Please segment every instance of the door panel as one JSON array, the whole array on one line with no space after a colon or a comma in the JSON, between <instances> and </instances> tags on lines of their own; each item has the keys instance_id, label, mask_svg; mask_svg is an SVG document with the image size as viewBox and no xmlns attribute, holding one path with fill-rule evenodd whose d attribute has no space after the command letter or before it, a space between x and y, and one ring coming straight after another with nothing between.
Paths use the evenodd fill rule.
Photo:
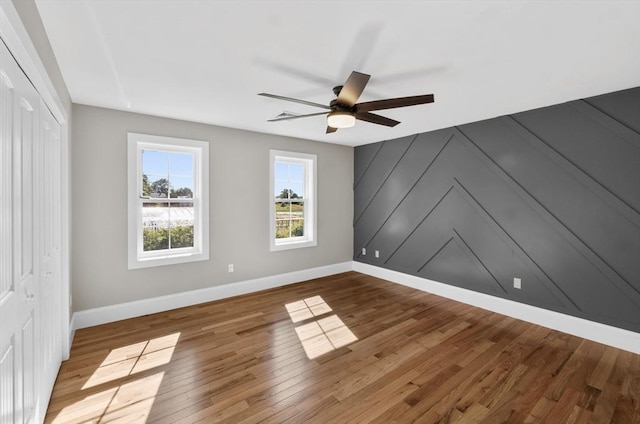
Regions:
<instances>
[{"instance_id":1,"label":"door panel","mask_svg":"<svg viewBox=\"0 0 640 424\"><path fill-rule=\"evenodd\" d=\"M40 208L41 235L40 264L41 262L40 279L41 349L43 356L43 376L45 383L45 387L51 387L55 382L57 371L62 360L62 351L60 318L62 314L61 304L62 300L60 253L61 204L60 199L61 184L60 165L61 161L60 140L60 127L44 104L41 104L40 125L41 129L40 146L36 149L40 152L36 157L36 167L38 171L35 175L38 186L42 188L43 192L39 197L44 204Z\"/></svg>"},{"instance_id":2,"label":"door panel","mask_svg":"<svg viewBox=\"0 0 640 424\"><path fill-rule=\"evenodd\" d=\"M36 394L36 359L37 305L39 298L38 264L34 259L38 250L38 242L34 228L34 168L33 164L34 152L34 141L38 134L36 126L38 122L39 99L37 93L26 78L15 78L14 93L13 151L14 155L13 189L14 195L13 205L14 239L14 276L17 280L16 291L18 306L18 319L19 329L16 347L19 354L17 364L18 370L16 384L17 399L19 403L18 415L21 423L33 422Z\"/></svg>"},{"instance_id":3,"label":"door panel","mask_svg":"<svg viewBox=\"0 0 640 424\"><path fill-rule=\"evenodd\" d=\"M22 349L21 348L22 356L21 360L22 366L21 378L22 392L22 403L21 407L22 415L22 422L27 423L31 422L35 411L36 395L36 381L35 362L36 349L34 313L33 309L27 317L22 327L21 335Z\"/></svg>"},{"instance_id":4,"label":"door panel","mask_svg":"<svg viewBox=\"0 0 640 424\"><path fill-rule=\"evenodd\" d=\"M14 424L22 419L19 406L21 401L20 370L19 358L21 346L21 338L18 331L19 305L20 300L17 291L16 265L16 258L21 258L14 249L14 207L13 186L15 173L14 160L14 142L13 137L16 111L16 85L20 72L4 44L0 43L0 103L1 107L0 144L1 180L0 191L0 259L1 263L0 272L0 339L2 383L0 383L0 416L3 422Z\"/></svg>"},{"instance_id":5,"label":"door panel","mask_svg":"<svg viewBox=\"0 0 640 424\"><path fill-rule=\"evenodd\" d=\"M0 258L1 262L0 271L0 306L10 301L9 297L13 294L14 288L12 274L12 247L13 240L11 215L12 171L12 139L13 117L13 83L5 71L0 67L0 187ZM8 53L4 50L0 50L0 63L4 66Z\"/></svg>"},{"instance_id":6,"label":"door panel","mask_svg":"<svg viewBox=\"0 0 640 424\"><path fill-rule=\"evenodd\" d=\"M15 378L15 371L16 371L14 355L15 355L14 338L9 338L7 348L0 351L0 424L13 424L17 422L15 414L15 410L16 400L14 394Z\"/></svg>"}]
</instances>

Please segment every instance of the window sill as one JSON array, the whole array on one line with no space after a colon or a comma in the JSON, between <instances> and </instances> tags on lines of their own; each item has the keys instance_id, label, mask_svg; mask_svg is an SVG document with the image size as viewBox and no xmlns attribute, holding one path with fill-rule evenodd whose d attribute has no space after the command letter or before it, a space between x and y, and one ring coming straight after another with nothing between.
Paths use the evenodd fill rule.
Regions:
<instances>
[{"instance_id":1,"label":"window sill","mask_svg":"<svg viewBox=\"0 0 640 424\"><path fill-rule=\"evenodd\" d=\"M270 251L277 251L295 249L300 248L313 247L317 246L317 242L314 240L303 240L299 241L290 241L278 243L272 243Z\"/></svg>"},{"instance_id":2,"label":"window sill","mask_svg":"<svg viewBox=\"0 0 640 424\"><path fill-rule=\"evenodd\" d=\"M188 253L184 254L177 254L162 256L157 256L145 258L129 258L128 269L138 269L162 266L194 262L208 260L209 258L208 253Z\"/></svg>"}]
</instances>

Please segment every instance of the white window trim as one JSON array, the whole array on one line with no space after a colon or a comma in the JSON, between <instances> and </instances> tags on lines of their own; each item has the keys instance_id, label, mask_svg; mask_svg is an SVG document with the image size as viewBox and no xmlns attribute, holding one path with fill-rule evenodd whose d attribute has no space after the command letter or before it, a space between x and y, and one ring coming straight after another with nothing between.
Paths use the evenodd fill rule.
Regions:
<instances>
[{"instance_id":1,"label":"white window trim","mask_svg":"<svg viewBox=\"0 0 640 424\"><path fill-rule=\"evenodd\" d=\"M270 215L269 235L270 245L270 251L278 251L299 248L312 247L317 245L317 156L313 154L309 154L276 150L270 150L270 184L269 195L270 201L269 205ZM275 194L274 190L275 184L275 164L276 160L285 160L305 163L305 197L304 236L284 239L275 239Z\"/></svg>"},{"instance_id":2,"label":"white window trim","mask_svg":"<svg viewBox=\"0 0 640 424\"><path fill-rule=\"evenodd\" d=\"M128 133L128 269L135 269L207 260L209 259L209 144L204 141L192 140L133 133ZM178 249L172 252L143 252L142 227L142 213L140 193L142 192L141 182L141 155L142 149L156 148L160 150L169 151L189 152L194 154L195 159L194 170L195 178L193 191L194 217L194 248Z\"/></svg>"}]
</instances>

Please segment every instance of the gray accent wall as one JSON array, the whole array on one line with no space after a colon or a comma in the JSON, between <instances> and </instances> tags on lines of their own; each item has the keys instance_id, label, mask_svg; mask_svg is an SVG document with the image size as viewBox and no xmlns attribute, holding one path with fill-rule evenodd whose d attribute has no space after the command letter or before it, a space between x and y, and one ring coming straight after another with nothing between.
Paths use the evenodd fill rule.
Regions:
<instances>
[{"instance_id":1,"label":"gray accent wall","mask_svg":"<svg viewBox=\"0 0 640 424\"><path fill-rule=\"evenodd\" d=\"M630 330L640 332L640 87L627 90L399 139L356 147L354 157L354 260L507 299ZM514 288L514 277L522 280L522 289Z\"/></svg>"}]
</instances>

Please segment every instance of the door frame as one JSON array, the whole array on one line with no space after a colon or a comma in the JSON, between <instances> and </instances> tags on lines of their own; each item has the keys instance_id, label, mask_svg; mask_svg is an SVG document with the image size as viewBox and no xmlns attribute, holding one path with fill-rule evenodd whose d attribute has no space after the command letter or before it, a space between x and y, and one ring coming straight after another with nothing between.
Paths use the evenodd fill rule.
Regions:
<instances>
[{"instance_id":1,"label":"door frame","mask_svg":"<svg viewBox=\"0 0 640 424\"><path fill-rule=\"evenodd\" d=\"M73 335L71 322L70 259L70 243L71 239L70 216L71 211L70 178L70 165L71 161L69 135L69 124L71 110L67 112L23 23L11 0L0 0L0 36L17 62L36 89L46 105L60 125L61 129L61 232L61 282L62 290L61 297L62 319L60 331L63 361L68 359Z\"/></svg>"}]
</instances>

